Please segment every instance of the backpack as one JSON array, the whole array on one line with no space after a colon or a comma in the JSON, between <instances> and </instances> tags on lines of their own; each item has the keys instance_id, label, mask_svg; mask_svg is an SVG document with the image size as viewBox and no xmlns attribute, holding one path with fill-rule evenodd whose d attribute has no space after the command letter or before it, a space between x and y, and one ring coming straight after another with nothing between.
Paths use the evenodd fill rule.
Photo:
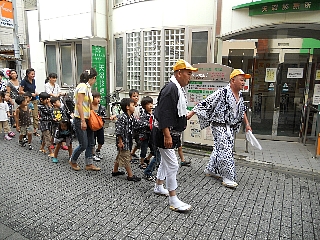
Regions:
<instances>
[{"instance_id":1,"label":"backpack","mask_svg":"<svg viewBox=\"0 0 320 240\"><path fill-rule=\"evenodd\" d=\"M99 115L98 117L97 113L93 110L90 111L90 116L88 120L88 124L90 128L92 131L96 131L102 128L104 124L102 119Z\"/></svg>"}]
</instances>

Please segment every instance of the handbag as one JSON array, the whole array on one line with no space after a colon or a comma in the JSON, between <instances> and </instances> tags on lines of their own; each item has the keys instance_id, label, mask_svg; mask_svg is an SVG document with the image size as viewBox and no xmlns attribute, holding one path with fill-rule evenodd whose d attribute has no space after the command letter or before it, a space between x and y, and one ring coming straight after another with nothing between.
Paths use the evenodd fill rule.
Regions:
<instances>
[{"instance_id":1,"label":"handbag","mask_svg":"<svg viewBox=\"0 0 320 240\"><path fill-rule=\"evenodd\" d=\"M102 128L104 124L102 118L93 110L90 111L90 116L88 120L88 125L92 131L96 131Z\"/></svg>"}]
</instances>

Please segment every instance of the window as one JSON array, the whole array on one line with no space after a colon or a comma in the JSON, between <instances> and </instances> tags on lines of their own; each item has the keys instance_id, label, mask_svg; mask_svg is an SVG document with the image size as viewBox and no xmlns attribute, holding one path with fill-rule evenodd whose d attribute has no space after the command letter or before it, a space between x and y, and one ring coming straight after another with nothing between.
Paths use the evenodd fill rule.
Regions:
<instances>
[{"instance_id":1,"label":"window","mask_svg":"<svg viewBox=\"0 0 320 240\"><path fill-rule=\"evenodd\" d=\"M140 72L141 64L140 56L141 52L141 45L140 32L134 32L132 33L128 33L127 36L127 88L130 89L136 89L140 90L140 86L141 74Z\"/></svg>"},{"instance_id":2,"label":"window","mask_svg":"<svg viewBox=\"0 0 320 240\"><path fill-rule=\"evenodd\" d=\"M123 87L124 83L123 80L123 39L121 36L120 38L116 38L115 42L116 48L116 58L115 60L116 64L115 68L116 72L115 76L116 80L116 87Z\"/></svg>"},{"instance_id":3,"label":"window","mask_svg":"<svg viewBox=\"0 0 320 240\"><path fill-rule=\"evenodd\" d=\"M160 91L160 81L161 59L161 31L159 30L156 30L152 31L147 31L143 33L144 37L144 43L143 41L144 47L144 90L147 91Z\"/></svg>"},{"instance_id":4,"label":"window","mask_svg":"<svg viewBox=\"0 0 320 240\"><path fill-rule=\"evenodd\" d=\"M203 31L199 32L192 32L192 39L191 58L191 64L203 63L207 63L207 57L208 37L208 31Z\"/></svg>"},{"instance_id":5,"label":"window","mask_svg":"<svg viewBox=\"0 0 320 240\"><path fill-rule=\"evenodd\" d=\"M67 45L62 45L61 48L61 77L60 75L61 82L65 83L68 85L72 85L73 83L72 65L71 50L71 45L69 44Z\"/></svg>"},{"instance_id":6,"label":"window","mask_svg":"<svg viewBox=\"0 0 320 240\"><path fill-rule=\"evenodd\" d=\"M77 84L79 77L82 72L83 67L82 66L82 44L78 43L71 42L67 43L66 42L62 43L49 43L45 45L46 51L46 74L53 73L57 73L58 77L57 83L62 87L66 85L71 86L71 85L75 86Z\"/></svg>"},{"instance_id":7,"label":"window","mask_svg":"<svg viewBox=\"0 0 320 240\"><path fill-rule=\"evenodd\" d=\"M82 61L82 44L76 44L76 70L77 68L76 74L76 78L77 80L80 79L80 76L83 70ZM79 82L78 80L77 82Z\"/></svg>"},{"instance_id":8,"label":"window","mask_svg":"<svg viewBox=\"0 0 320 240\"><path fill-rule=\"evenodd\" d=\"M164 79L165 77L165 82L169 81L170 78L172 74L172 67L176 62L179 59L184 59L185 41L185 29L166 29L165 32L165 74Z\"/></svg>"},{"instance_id":9,"label":"window","mask_svg":"<svg viewBox=\"0 0 320 240\"><path fill-rule=\"evenodd\" d=\"M46 55L47 73L48 73L47 75L48 77L49 73L57 73L57 65L56 50L56 46L54 45L46 45Z\"/></svg>"}]
</instances>

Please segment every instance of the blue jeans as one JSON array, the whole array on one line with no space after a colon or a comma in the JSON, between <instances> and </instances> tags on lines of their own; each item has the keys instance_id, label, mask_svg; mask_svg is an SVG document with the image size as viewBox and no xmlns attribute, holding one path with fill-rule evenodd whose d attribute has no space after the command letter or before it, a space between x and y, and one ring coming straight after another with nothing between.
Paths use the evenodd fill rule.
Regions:
<instances>
[{"instance_id":1,"label":"blue jeans","mask_svg":"<svg viewBox=\"0 0 320 240\"><path fill-rule=\"evenodd\" d=\"M71 157L71 162L73 163L77 163L77 161L81 153L85 150L85 165L89 165L93 163L92 154L92 150L94 146L94 132L89 128L87 124L87 129L82 131L81 126L81 122L80 118L74 118L74 123L77 136L79 144L80 145L76 148L74 150ZM87 119L86 122L87 123Z\"/></svg>"},{"instance_id":2,"label":"blue jeans","mask_svg":"<svg viewBox=\"0 0 320 240\"><path fill-rule=\"evenodd\" d=\"M156 166L160 164L161 159L161 155L158 149L155 150L155 155L152 159L148 166L147 167L144 171L144 174L148 176L152 176L153 174L151 173L155 170Z\"/></svg>"}]
</instances>

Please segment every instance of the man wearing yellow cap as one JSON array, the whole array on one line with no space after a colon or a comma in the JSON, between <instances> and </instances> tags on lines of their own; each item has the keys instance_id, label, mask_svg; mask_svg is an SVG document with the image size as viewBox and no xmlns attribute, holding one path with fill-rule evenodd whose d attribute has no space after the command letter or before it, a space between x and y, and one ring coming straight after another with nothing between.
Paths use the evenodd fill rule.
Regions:
<instances>
[{"instance_id":1,"label":"man wearing yellow cap","mask_svg":"<svg viewBox=\"0 0 320 240\"><path fill-rule=\"evenodd\" d=\"M157 175L154 191L156 194L169 196L169 204L171 210L181 212L187 211L191 209L191 205L185 203L178 199L176 195L177 182L176 177L179 167L178 160L174 150L176 147L181 145L181 133L185 130L187 123L187 106L185 93L183 89L189 82L193 71L197 71L199 69L193 67L187 62L179 59L173 67L174 73L169 82L162 88L158 97L157 105L154 112L154 126L153 131L155 144L159 149L161 156L161 160ZM166 178L166 189L164 189L163 184Z\"/></svg>"},{"instance_id":2,"label":"man wearing yellow cap","mask_svg":"<svg viewBox=\"0 0 320 240\"><path fill-rule=\"evenodd\" d=\"M245 107L241 91L244 88L246 79L251 77L250 74L246 74L240 69L234 69L230 75L230 82L226 87L219 89L204 100L196 105L189 113L187 117L189 119L196 113L198 117L201 129L211 126L214 141L213 148L208 165L204 171L207 175L222 178L222 184L227 187L233 188L237 187L235 166L233 157L234 133L239 131L242 121L243 121L246 127L246 131L251 130L247 117L245 113L246 107Z\"/></svg>"}]
</instances>

